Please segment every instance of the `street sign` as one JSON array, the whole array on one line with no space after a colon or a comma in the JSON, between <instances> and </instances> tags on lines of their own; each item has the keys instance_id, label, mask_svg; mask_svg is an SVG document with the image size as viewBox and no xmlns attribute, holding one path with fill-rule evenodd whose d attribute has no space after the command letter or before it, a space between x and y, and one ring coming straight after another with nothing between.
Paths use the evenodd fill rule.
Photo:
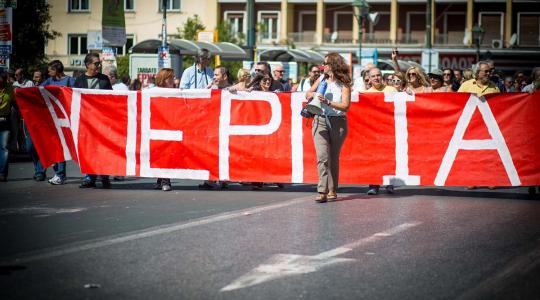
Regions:
<instances>
[{"instance_id":1,"label":"street sign","mask_svg":"<svg viewBox=\"0 0 540 300\"><path fill-rule=\"evenodd\" d=\"M435 50L431 49L425 49L427 50L423 50L422 55L421 64L426 73L431 72L431 71L439 68L439 52Z\"/></svg>"},{"instance_id":2,"label":"street sign","mask_svg":"<svg viewBox=\"0 0 540 300\"><path fill-rule=\"evenodd\" d=\"M102 31L90 30L87 33L87 49L90 50L101 50L103 47L103 42Z\"/></svg>"},{"instance_id":3,"label":"street sign","mask_svg":"<svg viewBox=\"0 0 540 300\"><path fill-rule=\"evenodd\" d=\"M361 51L361 55L358 50L356 51L357 57L361 57L361 66L364 67L369 63L373 63L373 64L377 65L378 61L378 52L377 48L362 48Z\"/></svg>"},{"instance_id":4,"label":"street sign","mask_svg":"<svg viewBox=\"0 0 540 300\"><path fill-rule=\"evenodd\" d=\"M160 47L159 46L158 57L158 67L159 69L164 68L170 68L171 66L171 60L170 56L169 49L168 47L162 47L164 46Z\"/></svg>"}]
</instances>

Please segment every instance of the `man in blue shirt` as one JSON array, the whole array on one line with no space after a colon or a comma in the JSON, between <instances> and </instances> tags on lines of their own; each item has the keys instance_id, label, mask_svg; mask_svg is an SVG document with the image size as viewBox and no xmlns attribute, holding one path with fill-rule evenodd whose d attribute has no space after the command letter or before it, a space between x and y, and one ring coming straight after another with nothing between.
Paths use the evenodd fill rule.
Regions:
<instances>
[{"instance_id":1,"label":"man in blue shirt","mask_svg":"<svg viewBox=\"0 0 540 300\"><path fill-rule=\"evenodd\" d=\"M212 83L213 77L213 70L209 66L211 56L209 50L202 48L198 53L196 57L196 63L192 66L188 68L183 72L180 83L180 89L206 89Z\"/></svg>"}]
</instances>

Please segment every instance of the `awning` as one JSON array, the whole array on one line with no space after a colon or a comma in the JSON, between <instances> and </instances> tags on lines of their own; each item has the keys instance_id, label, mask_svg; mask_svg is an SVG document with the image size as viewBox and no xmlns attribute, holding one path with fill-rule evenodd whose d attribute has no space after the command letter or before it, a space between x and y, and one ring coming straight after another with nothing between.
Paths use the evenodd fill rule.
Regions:
<instances>
[{"instance_id":1,"label":"awning","mask_svg":"<svg viewBox=\"0 0 540 300\"><path fill-rule=\"evenodd\" d=\"M311 50L289 49L269 49L259 52L259 61L277 61L290 62L290 61L311 63L318 64L322 63L324 60L324 56L317 52Z\"/></svg>"},{"instance_id":2,"label":"awning","mask_svg":"<svg viewBox=\"0 0 540 300\"><path fill-rule=\"evenodd\" d=\"M171 53L175 53L183 55L195 55L201 49L205 48L209 50L212 55L220 55L221 58L227 60L239 60L248 59L249 57L246 51L240 47L231 43L223 42L215 43L201 42L197 42L184 39L173 39L169 41L169 50ZM161 41L157 39L149 39L136 44L130 48L130 53L157 53L159 48L161 45Z\"/></svg>"}]
</instances>

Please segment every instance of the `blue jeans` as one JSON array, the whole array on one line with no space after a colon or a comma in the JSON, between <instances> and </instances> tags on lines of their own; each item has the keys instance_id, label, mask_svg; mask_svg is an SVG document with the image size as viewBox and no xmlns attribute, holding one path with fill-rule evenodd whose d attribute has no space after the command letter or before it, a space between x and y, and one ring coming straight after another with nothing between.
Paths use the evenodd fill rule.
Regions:
<instances>
[{"instance_id":1,"label":"blue jeans","mask_svg":"<svg viewBox=\"0 0 540 300\"><path fill-rule=\"evenodd\" d=\"M34 175L36 176L41 175L39 174L45 175L46 171L43 167L40 161L39 157L31 139L30 135L28 133L25 138L25 143L26 149L28 152L33 162L34 168Z\"/></svg>"},{"instance_id":2,"label":"blue jeans","mask_svg":"<svg viewBox=\"0 0 540 300\"><path fill-rule=\"evenodd\" d=\"M8 144L10 132L8 129L1 129L0 127L0 176L8 177L8 168L9 166L8 161L9 155Z\"/></svg>"}]
</instances>

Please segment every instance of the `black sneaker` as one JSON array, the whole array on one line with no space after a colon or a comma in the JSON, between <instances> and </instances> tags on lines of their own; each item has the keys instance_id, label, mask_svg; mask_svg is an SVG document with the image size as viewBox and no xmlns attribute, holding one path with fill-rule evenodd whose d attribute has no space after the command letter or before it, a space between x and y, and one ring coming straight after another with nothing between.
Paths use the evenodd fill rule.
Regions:
<instances>
[{"instance_id":1,"label":"black sneaker","mask_svg":"<svg viewBox=\"0 0 540 300\"><path fill-rule=\"evenodd\" d=\"M96 186L96 185L95 181L84 180L79 186L79 188L95 188Z\"/></svg>"}]
</instances>

